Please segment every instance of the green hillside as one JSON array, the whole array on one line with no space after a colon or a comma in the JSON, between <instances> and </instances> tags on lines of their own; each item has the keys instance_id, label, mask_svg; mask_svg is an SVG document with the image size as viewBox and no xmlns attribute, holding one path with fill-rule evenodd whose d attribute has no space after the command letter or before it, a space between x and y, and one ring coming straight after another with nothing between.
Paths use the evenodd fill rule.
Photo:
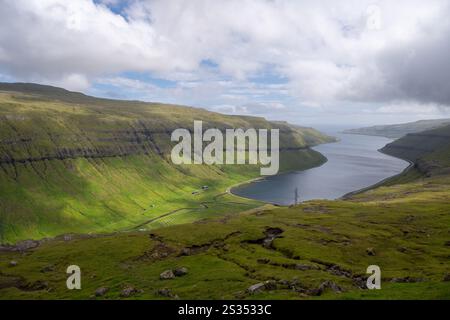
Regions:
<instances>
[{"instance_id":1,"label":"green hillside","mask_svg":"<svg viewBox=\"0 0 450 320\"><path fill-rule=\"evenodd\" d=\"M74 104L30 94L2 92L2 151L9 156L2 158L1 210L2 234L10 242L30 237L37 238L71 232L78 232L38 241L21 241L14 245L0 245L0 299L293 299L450 299L450 241L450 165L448 161L448 127L407 136L386 146L384 152L416 162L418 170L426 174L411 175L411 171L387 185L354 195L345 200L327 201L309 201L297 206L277 207L235 197L222 192L231 185L259 175L257 168L252 166L207 167L195 166L176 167L166 160L168 149L162 132L160 139L130 139L130 132L138 132L134 114L142 112L141 119L157 117L153 105L130 102L136 109L110 105L107 101L81 105L73 111ZM284 141L299 148L284 150L284 169L309 166L324 160L320 155L304 147L308 145L299 138L302 134L319 143L328 139L313 131L288 133L290 126L286 125ZM365 290L366 268L373 264L380 266L382 273L382 290ZM66 267L73 264L80 266L82 273L82 290L66 289ZM267 126L274 125L259 118L230 117L211 113L211 117L233 126L235 121L243 125L256 121ZM176 110L166 123L174 121L179 113L194 113L182 107L156 105L156 109ZM89 113L90 127L78 119L79 113ZM35 119L42 119L35 131L28 131ZM108 133L94 134L105 123ZM187 115L176 121L189 123L192 119ZM90 146L79 150L80 141L89 142ZM185 267L173 277L169 271ZM20 124L32 115L28 126ZM145 125L149 135L153 138L153 130ZM6 111L11 103L16 112ZM208 190L200 190L204 184L211 186ZM161 279L161 274L170 275L168 280ZM164 128L164 120L157 123Z\"/></svg>"},{"instance_id":2,"label":"green hillside","mask_svg":"<svg viewBox=\"0 0 450 320\"><path fill-rule=\"evenodd\" d=\"M131 232L106 235L80 235L36 243L23 243L16 247L3 247L0 251L0 299L218 299L450 299L450 267L448 263L450 255L450 176L443 174L404 183L381 187L356 195L346 201L310 201L294 207L284 208L266 206L239 213L232 213L191 224L176 225L145 232ZM65 269L72 264L80 266L82 273L82 289L70 291L65 288ZM381 290L365 290L366 268L373 264L380 266L382 274ZM186 274L166 280L159 278L162 272L183 267ZM434 151L422 156L434 158ZM24 248L38 246L28 250Z\"/></svg>"},{"instance_id":3,"label":"green hillside","mask_svg":"<svg viewBox=\"0 0 450 320\"><path fill-rule=\"evenodd\" d=\"M421 172L428 175L449 174L450 162L450 125L447 126L408 135L393 142L385 146L382 151L388 154L415 162L416 164L416 168Z\"/></svg>"},{"instance_id":4,"label":"green hillside","mask_svg":"<svg viewBox=\"0 0 450 320\"><path fill-rule=\"evenodd\" d=\"M229 186L260 176L258 166L243 165L235 166L206 166L200 165L174 166L170 160L171 143L170 136L175 128L192 128L194 120L203 120L204 128L280 128L281 170L292 170L308 168L323 163L325 158L308 147L333 140L311 128L302 128L283 123L273 123L262 118L241 116L229 116L189 107L142 102L101 99L52 87L32 84L0 84L0 243L10 243L20 240L50 237L65 233L107 232L135 228L154 228L160 226L193 221L210 216L217 216L227 212L236 212L259 206L258 202L241 199L237 200L228 195L216 196L223 193ZM200 190L203 185L209 186L208 190Z\"/></svg>"},{"instance_id":5,"label":"green hillside","mask_svg":"<svg viewBox=\"0 0 450 320\"><path fill-rule=\"evenodd\" d=\"M400 124L388 125L380 125L368 127L354 129L344 130L344 133L353 134L371 135L376 136L381 136L389 138L396 139L400 138L408 134L415 133L419 133L419 132L433 129L448 125L450 124L450 119L434 119L432 120L421 120L414 122Z\"/></svg>"}]
</instances>

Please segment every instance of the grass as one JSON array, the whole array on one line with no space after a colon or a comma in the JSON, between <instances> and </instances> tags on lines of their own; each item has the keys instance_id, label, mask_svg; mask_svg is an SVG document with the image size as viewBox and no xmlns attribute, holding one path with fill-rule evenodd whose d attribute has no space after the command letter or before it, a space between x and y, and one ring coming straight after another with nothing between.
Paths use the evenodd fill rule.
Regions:
<instances>
[{"instance_id":1,"label":"grass","mask_svg":"<svg viewBox=\"0 0 450 320\"><path fill-rule=\"evenodd\" d=\"M422 179L416 182L378 188L355 196L347 201L310 201L296 207L276 207L268 206L239 213L224 214L200 222L159 228L151 231L121 233L99 236L76 236L70 242L59 239L45 242L38 248L24 253L0 252L1 264L0 299L90 299L97 288L105 286L110 289L103 298L118 299L123 288L129 284L144 291L132 297L136 299L162 299L157 290L167 287L181 298L192 299L362 299L449 299L450 283L442 280L450 271L448 263L450 255L449 237L450 213L449 176ZM367 266L373 264L380 265L382 272L382 290L372 291L361 289L356 280L364 277ZM65 288L65 268L71 264L78 264L82 270L82 290L70 291ZM180 266L188 267L188 275L170 280L159 280L160 272ZM268 227L282 229L281 237L275 239L271 248L258 243ZM251 295L245 290L253 284L269 280L279 281L277 287ZM342 289L341 294L327 289L320 295L304 294L318 288L324 281L332 281ZM31 290L39 283L46 283L46 289ZM310 270L295 270L296 265L310 266ZM11 260L18 261L17 267L8 267ZM190 255L179 255L186 248L190 248ZM49 273L40 271L49 265L53 268ZM295 283L296 289L288 288L284 283ZM372 248L376 255L367 255L367 248ZM400 283L412 278L411 283Z\"/></svg>"},{"instance_id":2,"label":"grass","mask_svg":"<svg viewBox=\"0 0 450 320\"><path fill-rule=\"evenodd\" d=\"M19 174L16 180L4 173L0 173L0 192L2 199L0 206L1 236L2 243L13 242L25 239L38 239L55 236L64 233L110 232L133 228L145 222L177 209L188 208L141 227L148 228L190 222L210 216L217 216L227 212L236 212L260 206L260 202L243 199L230 201L227 196L218 198L229 186L258 176L258 168L251 166L210 167L206 166L185 166L181 170L156 156L132 155L134 156L99 159L87 159L51 160L36 164L15 164ZM321 161L322 157L313 151L284 152L285 159L305 155L310 156L297 163L297 169L309 167ZM209 186L207 190L200 189L205 185Z\"/></svg>"},{"instance_id":3,"label":"grass","mask_svg":"<svg viewBox=\"0 0 450 320\"><path fill-rule=\"evenodd\" d=\"M136 112L165 113L156 106L150 111L136 102L129 102L130 109L113 110L120 102L98 100L57 91L56 95L65 102L54 102L54 95L43 103L28 95L8 98L0 106L9 129L1 126L2 150L9 158L34 157L60 152L60 141L70 149L80 141L85 145L91 143L104 154L112 151L117 156L63 158L2 164L0 227L4 239L17 240L30 235L41 237L68 231L85 233L42 241L37 248L21 251L0 250L0 299L124 299L120 293L127 285L139 289L129 299L170 299L159 292L165 287L182 299L448 299L450 295L450 244L450 178L446 156L449 140L443 137L446 133L408 137L415 142L402 139L386 148L407 159L414 156L419 166L377 188L337 201L309 201L294 207L274 207L222 193L228 186L254 177L258 171L256 167L242 166L218 167L191 166L182 168L172 166L155 149L164 150L164 133L148 142L130 142L130 133L141 135L135 124L124 126ZM318 154L306 148L284 151L283 170L305 168L325 160ZM56 136L56 131L80 130L81 123L72 127L82 113L89 113L90 129L100 125L101 133L69 135ZM367 267L373 264L380 266L382 274L382 290L364 290ZM82 273L82 290L66 290L66 268L73 264L80 266ZM304 136L314 140L314 134L294 131L283 137L285 146L305 144ZM189 270L187 275L170 280L159 280L160 272L184 266ZM26 120L33 112L46 113L47 121L39 122L41 114L34 119L43 126L29 132L31 126L15 123ZM187 110L174 106L168 119L159 118L157 125L168 125ZM247 291L250 285L270 280L271 285L256 293ZM52 124L48 120L49 111L58 115L62 108L72 108ZM132 150L136 146L148 148L146 154L132 152L124 156L120 150ZM94 293L100 287L110 288L104 296L95 298ZM245 118L228 119L214 114L221 121L251 121ZM8 113L9 108L25 108L27 112ZM191 194L205 184L210 186L209 190ZM420 142L434 147L429 150L420 149ZM86 103L89 107L76 107L74 103ZM85 234L102 230L110 234ZM95 137L93 142L84 140L86 136ZM118 136L112 146L108 139ZM31 133L39 137L30 142ZM94 152L87 149L79 150L74 152ZM161 217L166 212L183 209ZM250 119L261 124L261 119ZM65 117L72 112L70 121Z\"/></svg>"},{"instance_id":4,"label":"grass","mask_svg":"<svg viewBox=\"0 0 450 320\"><path fill-rule=\"evenodd\" d=\"M188 222L229 212L236 212L259 206L259 202L249 200L229 201L224 198L215 198L230 186L259 176L259 167L247 165L225 166L174 166L170 160L171 143L170 134L174 128L192 128L194 120L203 120L205 129L209 127L226 128L280 128L281 160L281 170L301 170L324 163L325 157L307 147L332 139L310 128L301 128L282 123L269 122L262 118L239 116L229 116L194 108L133 101L120 101L94 98L56 88L34 85L0 84L0 243L13 243L26 239L40 239L66 233L112 232L120 230L127 230L178 209L188 208L145 225L141 228L150 228ZM205 191L200 190L205 184L210 188Z\"/></svg>"}]
</instances>

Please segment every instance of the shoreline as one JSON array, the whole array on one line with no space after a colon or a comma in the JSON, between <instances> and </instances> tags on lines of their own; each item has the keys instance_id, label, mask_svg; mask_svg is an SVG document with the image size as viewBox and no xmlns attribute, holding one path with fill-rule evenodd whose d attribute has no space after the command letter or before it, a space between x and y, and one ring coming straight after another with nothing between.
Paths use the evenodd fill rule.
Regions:
<instances>
[{"instance_id":1,"label":"shoreline","mask_svg":"<svg viewBox=\"0 0 450 320\"><path fill-rule=\"evenodd\" d=\"M267 204L279 207L288 207L291 205L284 205L277 203L250 198L239 195L232 192L232 189L241 186L248 184L249 184L262 180L263 180L268 176L261 176L256 178L252 179L239 183L238 183L227 188L225 192L230 195L243 199L256 201L260 202L264 204ZM300 172L308 170L315 168L318 168L322 166L328 162L328 158L326 158L323 154L319 152L325 159L326 160L316 166L301 170L290 170L274 175L276 176L293 173L294 172ZM336 142L328 142L331 143L335 143L339 141L334 141Z\"/></svg>"},{"instance_id":2,"label":"shoreline","mask_svg":"<svg viewBox=\"0 0 450 320\"><path fill-rule=\"evenodd\" d=\"M381 148L376 151L381 153L390 157L402 160L409 163L409 165L397 174L387 177L377 182L366 187L361 188L347 193L333 200L348 200L352 196L374 189L381 186L391 179L402 176L411 170L416 164L412 161L393 156L385 152L383 152ZM246 184L250 184L257 181L265 179L265 177L259 177L232 186L226 189L226 193L244 199L250 200L259 201L263 203L272 205L280 207L289 207L293 204L288 205L284 205L277 203L250 198L238 195L232 192L232 189ZM311 169L320 167L328 162L328 158L327 158L322 154L325 157L326 161L318 166L302 170L292 170L278 174L276 175L281 175L299 171L299 172ZM342 133L344 134L348 134L352 135L352 133ZM299 202L300 204L309 200ZM372 136L374 135L364 135L366 136ZM358 135L363 135L365 134L355 134ZM391 138L384 137L384 138L391 139ZM335 141L338 142L339 140Z\"/></svg>"}]
</instances>

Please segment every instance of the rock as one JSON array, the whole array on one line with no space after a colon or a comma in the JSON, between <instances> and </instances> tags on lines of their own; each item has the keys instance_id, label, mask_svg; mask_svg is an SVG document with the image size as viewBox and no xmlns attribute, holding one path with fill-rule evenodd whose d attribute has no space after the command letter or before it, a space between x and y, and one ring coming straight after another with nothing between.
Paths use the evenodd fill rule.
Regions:
<instances>
[{"instance_id":1,"label":"rock","mask_svg":"<svg viewBox=\"0 0 450 320\"><path fill-rule=\"evenodd\" d=\"M299 270L303 271L308 270L315 269L315 267L308 265L299 264L295 264L295 267L293 267L297 270Z\"/></svg>"},{"instance_id":2,"label":"rock","mask_svg":"<svg viewBox=\"0 0 450 320\"><path fill-rule=\"evenodd\" d=\"M277 282L274 280L269 280L262 283L258 283L251 286L247 289L247 292L251 294L254 293L259 292L263 290L273 290L277 289Z\"/></svg>"},{"instance_id":3,"label":"rock","mask_svg":"<svg viewBox=\"0 0 450 320\"><path fill-rule=\"evenodd\" d=\"M415 278L407 276L408 277L400 278L392 278L390 281L390 282L395 283L412 283L421 282L424 280L421 278Z\"/></svg>"},{"instance_id":4,"label":"rock","mask_svg":"<svg viewBox=\"0 0 450 320\"><path fill-rule=\"evenodd\" d=\"M29 240L25 240L17 243L16 246L15 246L18 251L23 251L34 248L38 247L40 243L38 242L40 241Z\"/></svg>"},{"instance_id":5,"label":"rock","mask_svg":"<svg viewBox=\"0 0 450 320\"><path fill-rule=\"evenodd\" d=\"M398 251L402 253L405 253L409 250L405 247L400 247L399 246Z\"/></svg>"},{"instance_id":6,"label":"rock","mask_svg":"<svg viewBox=\"0 0 450 320\"><path fill-rule=\"evenodd\" d=\"M63 237L64 241L71 241L72 239L72 235L71 235L67 234L69 235L64 235Z\"/></svg>"},{"instance_id":7,"label":"rock","mask_svg":"<svg viewBox=\"0 0 450 320\"><path fill-rule=\"evenodd\" d=\"M132 286L126 286L121 292L121 297L129 297L135 294L143 292L141 291L143 290L138 290Z\"/></svg>"},{"instance_id":8,"label":"rock","mask_svg":"<svg viewBox=\"0 0 450 320\"><path fill-rule=\"evenodd\" d=\"M279 281L278 279L278 284L282 286L289 287L290 287L291 282L288 280L284 279L280 279Z\"/></svg>"},{"instance_id":9,"label":"rock","mask_svg":"<svg viewBox=\"0 0 450 320\"><path fill-rule=\"evenodd\" d=\"M191 255L191 251L190 248L183 248L180 253L181 256L187 256Z\"/></svg>"},{"instance_id":10,"label":"rock","mask_svg":"<svg viewBox=\"0 0 450 320\"><path fill-rule=\"evenodd\" d=\"M332 281L327 280L320 285L318 289L320 293L319 294L319 295L323 293L327 288L332 290L334 292L338 293L342 292L342 288L340 288L337 284Z\"/></svg>"},{"instance_id":11,"label":"rock","mask_svg":"<svg viewBox=\"0 0 450 320\"><path fill-rule=\"evenodd\" d=\"M47 281L43 281L39 280L32 283L28 283L25 285L21 287L21 289L26 290L34 291L43 290L48 290L49 288L49 284Z\"/></svg>"},{"instance_id":12,"label":"rock","mask_svg":"<svg viewBox=\"0 0 450 320\"><path fill-rule=\"evenodd\" d=\"M179 267L181 268L177 268L173 270L173 274L177 277L186 275L188 273L188 269L184 267Z\"/></svg>"},{"instance_id":13,"label":"rock","mask_svg":"<svg viewBox=\"0 0 450 320\"><path fill-rule=\"evenodd\" d=\"M275 290L277 289L277 285L276 281L273 280L269 280L264 283L264 289L269 290Z\"/></svg>"},{"instance_id":14,"label":"rock","mask_svg":"<svg viewBox=\"0 0 450 320\"><path fill-rule=\"evenodd\" d=\"M266 237L264 239L260 239L260 240L262 244L265 248L272 248L273 243L274 239L281 237L281 233L283 233L283 230L279 228L267 227L264 233Z\"/></svg>"},{"instance_id":15,"label":"rock","mask_svg":"<svg viewBox=\"0 0 450 320\"><path fill-rule=\"evenodd\" d=\"M450 280L450 273L449 273L445 275L443 279L444 282L449 282Z\"/></svg>"},{"instance_id":16,"label":"rock","mask_svg":"<svg viewBox=\"0 0 450 320\"><path fill-rule=\"evenodd\" d=\"M179 299L178 295L174 294L173 294L171 290L167 288L162 288L164 289L160 289L156 292L160 295L166 297L175 299Z\"/></svg>"},{"instance_id":17,"label":"rock","mask_svg":"<svg viewBox=\"0 0 450 320\"><path fill-rule=\"evenodd\" d=\"M160 243L156 245L151 252L147 253L148 257L149 257L154 260L158 260L163 259L169 256L176 251L172 248L163 243Z\"/></svg>"},{"instance_id":18,"label":"rock","mask_svg":"<svg viewBox=\"0 0 450 320\"><path fill-rule=\"evenodd\" d=\"M174 279L175 277L175 276L172 270L167 270L165 271L160 274L160 278L161 280L165 280Z\"/></svg>"},{"instance_id":19,"label":"rock","mask_svg":"<svg viewBox=\"0 0 450 320\"><path fill-rule=\"evenodd\" d=\"M368 276L366 275L365 275L354 276L353 281L354 285L362 289L367 289L367 280Z\"/></svg>"},{"instance_id":20,"label":"rock","mask_svg":"<svg viewBox=\"0 0 450 320\"><path fill-rule=\"evenodd\" d=\"M446 241L444 245L446 246L450 246L450 241Z\"/></svg>"},{"instance_id":21,"label":"rock","mask_svg":"<svg viewBox=\"0 0 450 320\"><path fill-rule=\"evenodd\" d=\"M17 261L13 260L11 261L10 261L9 265L10 267L14 267L18 265Z\"/></svg>"},{"instance_id":22,"label":"rock","mask_svg":"<svg viewBox=\"0 0 450 320\"><path fill-rule=\"evenodd\" d=\"M157 292L159 295L167 297L172 297L172 293L170 289L164 288L163 289L159 289Z\"/></svg>"},{"instance_id":23,"label":"rock","mask_svg":"<svg viewBox=\"0 0 450 320\"><path fill-rule=\"evenodd\" d=\"M95 295L97 297L99 297L105 295L109 290L109 288L105 287L101 287L97 289L96 288Z\"/></svg>"},{"instance_id":24,"label":"rock","mask_svg":"<svg viewBox=\"0 0 450 320\"><path fill-rule=\"evenodd\" d=\"M267 238L263 240L263 244L262 245L266 248L271 248L273 243L274 238Z\"/></svg>"},{"instance_id":25,"label":"rock","mask_svg":"<svg viewBox=\"0 0 450 320\"><path fill-rule=\"evenodd\" d=\"M366 252L369 256L375 256L375 250L372 248L368 248L367 247Z\"/></svg>"},{"instance_id":26,"label":"rock","mask_svg":"<svg viewBox=\"0 0 450 320\"><path fill-rule=\"evenodd\" d=\"M247 289L248 292L252 294L263 290L265 286L265 284L263 283L259 283L255 284L251 286Z\"/></svg>"}]
</instances>

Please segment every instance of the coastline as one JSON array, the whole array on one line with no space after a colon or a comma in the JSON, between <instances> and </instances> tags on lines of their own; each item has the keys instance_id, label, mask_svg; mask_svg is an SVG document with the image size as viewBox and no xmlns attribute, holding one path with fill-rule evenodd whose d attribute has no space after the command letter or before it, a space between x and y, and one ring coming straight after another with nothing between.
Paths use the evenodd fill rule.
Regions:
<instances>
[{"instance_id":1,"label":"coastline","mask_svg":"<svg viewBox=\"0 0 450 320\"><path fill-rule=\"evenodd\" d=\"M409 160L396 157L388 154L379 149L377 151L388 156L395 158L400 159L409 163L408 167L407 167L401 172L395 175L386 178L376 183L366 187L353 191L350 192L335 200L346 200L355 195L374 189L383 185L388 181L394 178L399 177L409 172L415 165L415 163Z\"/></svg>"},{"instance_id":2,"label":"coastline","mask_svg":"<svg viewBox=\"0 0 450 320\"><path fill-rule=\"evenodd\" d=\"M230 195L243 199L256 201L260 202L264 204L268 204L279 207L288 207L291 205L284 205L277 203L250 198L246 197L233 193L233 189L238 187L241 186L253 183L258 181L263 180L267 177L265 176L261 176L256 178L241 182L231 186L227 188L225 192ZM296 172L300 172L314 168L318 168L322 166L326 163L328 162L328 158L326 158L323 154L319 152L324 158L323 162L315 166L309 168L298 170L289 170L276 174L278 175L282 175L291 173ZM333 142L328 142L330 143L334 143L339 141L335 141Z\"/></svg>"},{"instance_id":3,"label":"coastline","mask_svg":"<svg viewBox=\"0 0 450 320\"><path fill-rule=\"evenodd\" d=\"M390 180L394 178L399 177L409 172L416 164L412 161L393 156L385 152L383 152L381 148L376 151L381 153L390 157L402 160L409 163L409 165L399 173L385 178L373 184L366 187L362 188L349 192L333 200L346 200L353 196L370 190L379 187L383 185ZM288 207L292 205L284 205L268 201L259 200L242 196L235 193L233 193L233 189L240 186L253 183L266 178L264 177L259 177L240 183L236 184L227 188L226 193L242 199L248 199L261 202L262 203L268 204L280 207ZM320 167L326 163L329 160L322 154L326 160L322 164L307 169L299 170L291 170L277 174L277 175L281 175L299 171L299 172L311 169ZM353 134L351 133L343 133L344 134ZM356 134L359 135L365 135L363 134Z\"/></svg>"}]
</instances>

